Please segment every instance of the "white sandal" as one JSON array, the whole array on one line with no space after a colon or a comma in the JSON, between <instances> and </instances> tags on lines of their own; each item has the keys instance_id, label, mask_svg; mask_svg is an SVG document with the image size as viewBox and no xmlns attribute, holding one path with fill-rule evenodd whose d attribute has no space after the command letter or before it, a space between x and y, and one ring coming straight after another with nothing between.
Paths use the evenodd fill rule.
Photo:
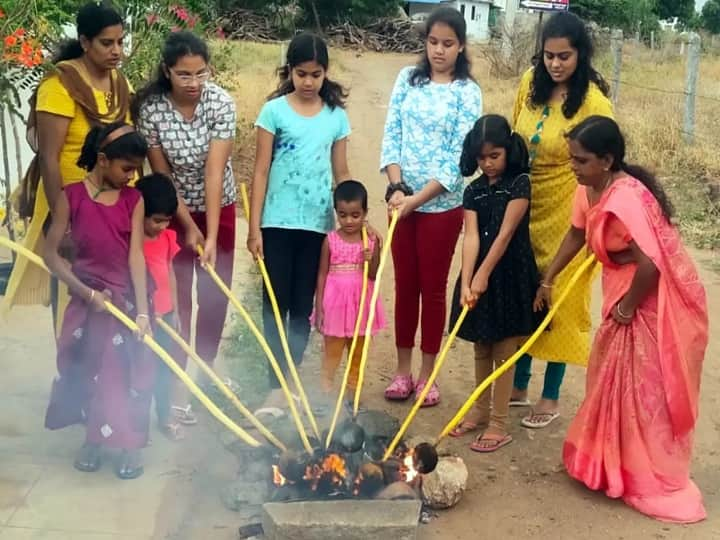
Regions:
<instances>
[{"instance_id":1,"label":"white sandal","mask_svg":"<svg viewBox=\"0 0 720 540\"><path fill-rule=\"evenodd\" d=\"M561 415L557 412L549 413L537 413L533 410L531 413L522 419L521 424L524 427L534 429L541 429L546 427L552 423L556 419ZM544 417L544 420L533 422L532 418Z\"/></svg>"}]
</instances>

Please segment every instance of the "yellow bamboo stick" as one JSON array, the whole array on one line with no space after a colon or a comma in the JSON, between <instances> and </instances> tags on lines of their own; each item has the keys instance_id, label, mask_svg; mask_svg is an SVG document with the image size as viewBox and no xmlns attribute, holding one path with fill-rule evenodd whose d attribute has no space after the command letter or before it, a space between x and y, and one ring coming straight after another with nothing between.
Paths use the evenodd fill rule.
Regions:
<instances>
[{"instance_id":1,"label":"yellow bamboo stick","mask_svg":"<svg viewBox=\"0 0 720 540\"><path fill-rule=\"evenodd\" d=\"M316 437L320 440L320 432L314 415L300 378L290 351L285 330L284 323L282 319L274 290L265 264L263 258L259 257L256 260L259 267L268 295L272 308L279 336L290 374L292 378L304 409ZM250 218L250 207L248 199L247 190L245 184L241 184L241 192L243 205L248 222Z\"/></svg>"},{"instance_id":2,"label":"yellow bamboo stick","mask_svg":"<svg viewBox=\"0 0 720 540\"><path fill-rule=\"evenodd\" d=\"M358 382L354 398L353 411L353 417L357 417L362 389L364 382L365 369L367 361L367 357L371 340L373 323L375 318L376 308L381 288L380 283L383 271L389 254L393 236L399 217L399 213L396 208L392 214L391 220L389 226L387 239L382 250L375 281L373 293L371 297L367 322L365 332L365 337L362 351Z\"/></svg>"},{"instance_id":3,"label":"yellow bamboo stick","mask_svg":"<svg viewBox=\"0 0 720 540\"><path fill-rule=\"evenodd\" d=\"M358 315L356 321L350 348L347 357L346 367L344 372L342 381L333 416L326 440L325 446L329 448L342 407L342 401L344 398L348 380L352 365L352 361L357 344L364 311L369 279L369 263L366 259L363 266L363 277ZM368 240L367 229L363 225L361 233L364 251L368 248Z\"/></svg>"},{"instance_id":4,"label":"yellow bamboo stick","mask_svg":"<svg viewBox=\"0 0 720 540\"><path fill-rule=\"evenodd\" d=\"M596 261L595 255L592 255L587 258L573 275L558 299L554 301L547 315L535 332L516 353L505 362L480 384L476 388L456 414L444 428L439 435L435 444L437 445L464 417L480 396L490 385L507 371L526 353L542 334L549 324L559 308L565 301L579 279Z\"/></svg>"},{"instance_id":5,"label":"yellow bamboo stick","mask_svg":"<svg viewBox=\"0 0 720 540\"><path fill-rule=\"evenodd\" d=\"M466 304L462 310L435 363L433 370L427 380L424 389L417 398L414 404L393 440L388 447L384 455L383 460L384 461L390 458L401 440L405 434L409 426L426 398L444 363L451 346L470 309Z\"/></svg>"},{"instance_id":6,"label":"yellow bamboo stick","mask_svg":"<svg viewBox=\"0 0 720 540\"><path fill-rule=\"evenodd\" d=\"M302 421L296 407L294 399L289 389L287 382L277 361L264 336L257 327L249 314L227 286L218 275L212 265L207 264L203 266L213 280L241 315L248 325L251 331L255 336L266 355L277 378L288 403L288 406L305 449L312 454L313 449L309 441ZM198 251L202 256L202 247L198 245Z\"/></svg>"},{"instance_id":7,"label":"yellow bamboo stick","mask_svg":"<svg viewBox=\"0 0 720 540\"><path fill-rule=\"evenodd\" d=\"M224 414L204 393L177 364L164 349L163 350L151 336L143 336L143 342L164 361L175 375L187 386L189 390L208 410L213 416L246 443L254 447L260 446L259 442ZM23 256L35 264L50 272L43 260L39 256L28 249L0 235L0 244L5 246ZM115 317L132 331L137 331L137 325L128 317L111 303L106 301L105 306L109 313Z\"/></svg>"},{"instance_id":8,"label":"yellow bamboo stick","mask_svg":"<svg viewBox=\"0 0 720 540\"><path fill-rule=\"evenodd\" d=\"M278 448L283 451L287 450L286 446L273 435L240 401L236 395L220 378L183 338L168 324L162 318L157 317L156 322L161 329L174 341L178 344L181 348L198 366L233 404L238 410L264 437Z\"/></svg>"}]
</instances>

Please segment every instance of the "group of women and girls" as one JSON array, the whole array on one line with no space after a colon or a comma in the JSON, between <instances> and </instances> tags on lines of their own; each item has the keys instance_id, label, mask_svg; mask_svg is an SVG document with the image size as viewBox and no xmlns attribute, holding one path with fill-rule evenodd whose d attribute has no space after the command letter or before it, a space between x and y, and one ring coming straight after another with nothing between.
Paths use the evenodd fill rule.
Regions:
<instances>
[{"instance_id":1,"label":"group of women and girls","mask_svg":"<svg viewBox=\"0 0 720 540\"><path fill-rule=\"evenodd\" d=\"M445 329L447 280L453 254L464 223L461 270L452 299L450 326L466 304L472 308L458 335L474 344L478 382L512 355L536 328L558 292L591 251L602 264L603 297L602 322L590 348L589 273L585 274L530 352L547 363L542 398L521 422L528 428L544 428L558 416L558 398L566 363L588 364L586 397L569 428L562 455L569 475L657 519L690 523L706 517L701 495L689 477L692 437L697 417L700 374L707 341L707 311L703 286L672 222L673 208L656 178L644 168L625 163L625 140L613 116L606 82L592 66L593 46L583 22L572 14L555 14L543 27L541 55L521 80L512 119L484 112L480 88L471 73L464 18L456 10L440 8L427 21L426 50L418 64L401 70L391 95L382 146L381 169L387 176L387 212L400 214L391 250L395 269L395 330L398 366L384 397L404 401L424 389ZM68 306L64 290L20 261L13 274L6 303L52 302L58 330L58 370L46 419L49 428L86 423L87 437L74 463L82 471L99 470L105 446L121 450L115 470L122 479L142 475L141 449L148 442L149 410L154 394L161 428L173 439L183 436L179 424L197 421L166 373L103 308L107 299L134 316L141 334L155 331L153 317L160 316L190 336L193 277L197 277L197 351L209 364L215 358L228 304L199 267L211 263L229 283L233 267L236 190L230 160L236 113L230 95L211 82L208 49L198 37L180 32L168 37L155 80L135 93L117 69L122 54L123 21L111 7L93 2L80 10L77 19L79 40L60 50L55 71L38 86L36 109L42 179L27 240L71 293ZM351 176L347 162L348 121L345 89L328 78L328 49L319 37L301 33L290 42L280 85L257 117L257 147L247 247L254 256L264 258L287 326L292 357L301 363L313 323L325 337L322 383L328 393L358 316L363 263L375 277L382 238L371 226L367 247L361 234L368 217L367 190ZM451 434L458 437L477 432L470 448L479 452L493 452L509 444L508 407L527 406L531 359L528 355L503 376ZM265 332L278 359L284 358L266 293L263 313ZM412 356L419 324L422 361L417 379L412 375ZM439 403L440 389L433 385L423 405ZM377 306L375 333L385 324L382 306ZM146 158L153 173L135 181ZM272 391L265 406L279 406L280 392ZM357 383L357 358L348 385Z\"/></svg>"}]
</instances>

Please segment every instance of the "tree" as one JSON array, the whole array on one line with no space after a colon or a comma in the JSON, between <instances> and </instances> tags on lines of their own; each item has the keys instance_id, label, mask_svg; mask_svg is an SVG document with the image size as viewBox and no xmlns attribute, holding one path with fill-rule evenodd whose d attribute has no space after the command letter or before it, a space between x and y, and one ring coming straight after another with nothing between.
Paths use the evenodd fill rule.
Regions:
<instances>
[{"instance_id":1,"label":"tree","mask_svg":"<svg viewBox=\"0 0 720 540\"><path fill-rule=\"evenodd\" d=\"M720 34L720 0L709 0L704 6L702 12L702 27L714 34Z\"/></svg>"},{"instance_id":2,"label":"tree","mask_svg":"<svg viewBox=\"0 0 720 540\"><path fill-rule=\"evenodd\" d=\"M657 5L655 0L572 0L570 4L570 9L583 19L594 22L603 27L618 28L630 34L638 32L643 36L648 37L650 32L658 28Z\"/></svg>"},{"instance_id":3,"label":"tree","mask_svg":"<svg viewBox=\"0 0 720 540\"><path fill-rule=\"evenodd\" d=\"M688 23L692 18L695 12L695 0L657 0L657 5L656 12L659 19L664 20L672 19L673 17L677 17L684 23Z\"/></svg>"}]
</instances>

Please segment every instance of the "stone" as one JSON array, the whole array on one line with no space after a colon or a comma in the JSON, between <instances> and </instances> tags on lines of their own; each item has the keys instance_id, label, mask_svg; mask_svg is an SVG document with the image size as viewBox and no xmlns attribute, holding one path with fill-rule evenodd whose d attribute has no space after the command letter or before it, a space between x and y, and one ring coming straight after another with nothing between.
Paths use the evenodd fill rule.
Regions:
<instances>
[{"instance_id":1,"label":"stone","mask_svg":"<svg viewBox=\"0 0 720 540\"><path fill-rule=\"evenodd\" d=\"M382 489L374 498L378 500L408 500L419 499L414 489L408 484L402 481L398 481L391 484Z\"/></svg>"},{"instance_id":2,"label":"stone","mask_svg":"<svg viewBox=\"0 0 720 540\"><path fill-rule=\"evenodd\" d=\"M467 485L468 475L468 470L462 459L458 457L441 457L435 471L423 476L422 490L423 496L428 505L432 508L437 509L444 509L452 507L459 502L463 495Z\"/></svg>"},{"instance_id":3,"label":"stone","mask_svg":"<svg viewBox=\"0 0 720 540\"><path fill-rule=\"evenodd\" d=\"M416 540L421 508L421 501L342 500L286 503L268 503L263 506L263 528L266 540L366 540L371 539Z\"/></svg>"},{"instance_id":4,"label":"stone","mask_svg":"<svg viewBox=\"0 0 720 540\"><path fill-rule=\"evenodd\" d=\"M374 437L383 437L391 440L395 435L400 427L400 423L398 419L382 411L372 410L368 410L358 414L357 422L365 431L366 439L370 439Z\"/></svg>"}]
</instances>

